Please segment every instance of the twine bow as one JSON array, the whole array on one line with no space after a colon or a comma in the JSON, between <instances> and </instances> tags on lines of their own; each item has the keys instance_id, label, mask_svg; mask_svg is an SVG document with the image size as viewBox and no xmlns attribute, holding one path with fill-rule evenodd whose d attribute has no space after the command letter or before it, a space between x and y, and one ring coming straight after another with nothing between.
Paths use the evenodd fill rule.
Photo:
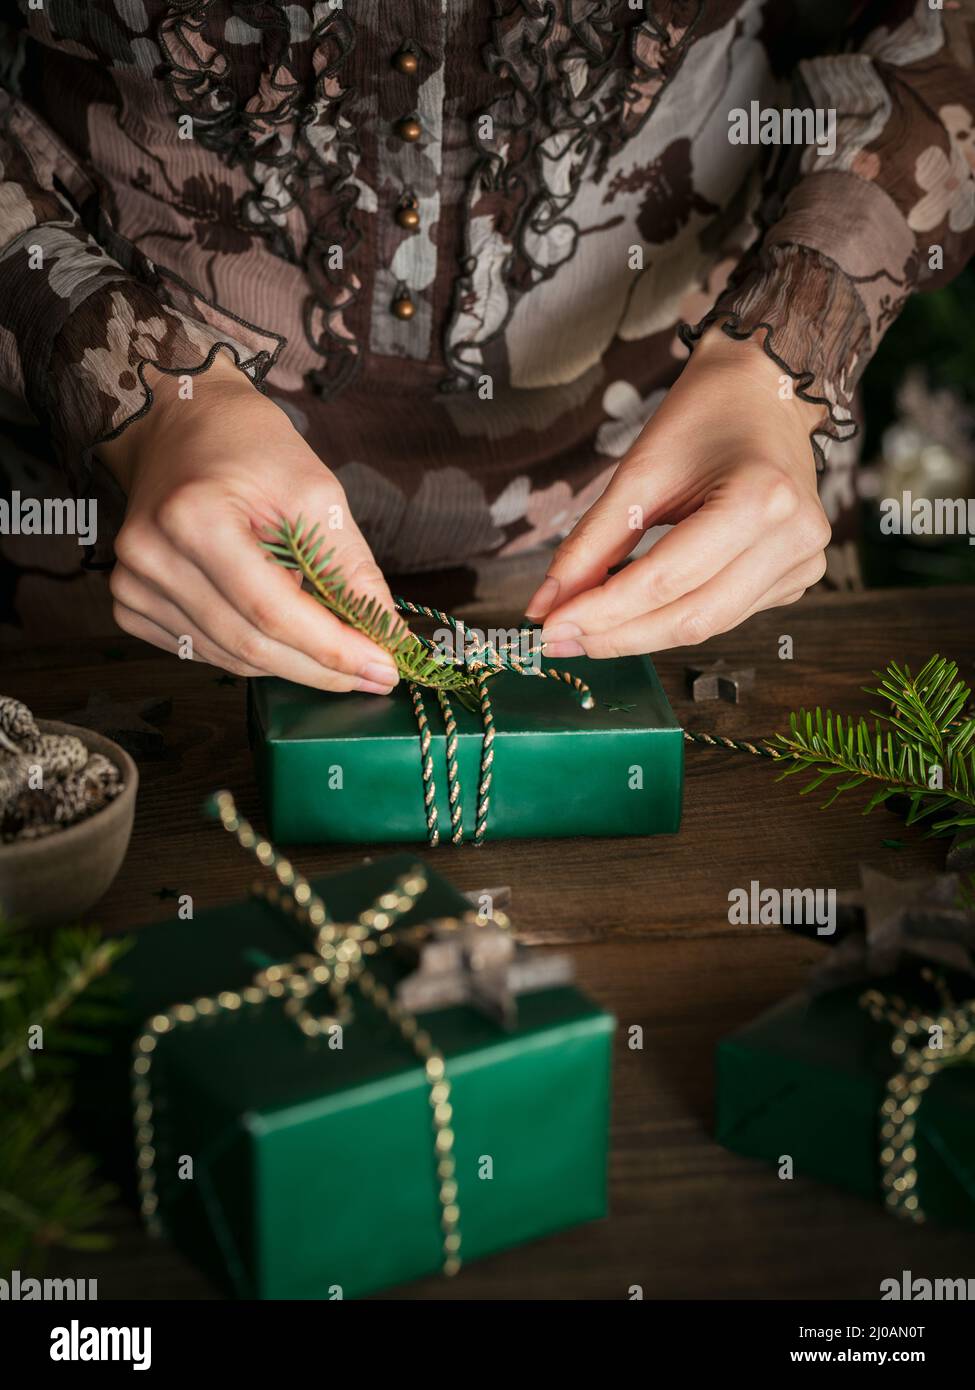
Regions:
<instances>
[{"instance_id":1,"label":"twine bow","mask_svg":"<svg viewBox=\"0 0 975 1390\"><path fill-rule=\"evenodd\" d=\"M909 1005L900 997L873 988L865 992L859 1001L875 1021L888 1023L895 1030L889 1047L900 1068L888 1080L880 1117L881 1161L885 1206L899 1217L921 1224L926 1218L918 1192L916 1136L917 1113L927 1089L943 1067L975 1052L975 998L959 1003L953 997L942 976L925 967L921 975L936 987L942 1010L936 1014ZM936 1036L942 1045L933 1045Z\"/></svg>"},{"instance_id":2,"label":"twine bow","mask_svg":"<svg viewBox=\"0 0 975 1390\"><path fill-rule=\"evenodd\" d=\"M506 671L525 676L553 679L570 686L578 696L582 709L592 709L594 702L590 687L578 677L561 670L526 664L508 648L477 641L461 620L437 609L395 597L396 611L423 617L446 624L453 630L456 648L461 654L457 661L471 676L475 706L481 717L482 736L476 818L473 843L479 845L484 841L488 820L494 751L495 725L488 683L491 677ZM432 849L440 843L439 816L431 750L432 735L419 684L410 682L408 687L419 732L424 804L429 845ZM456 721L447 693L438 687L436 691L444 721L446 765L452 842L457 845L464 841L462 798L457 761L458 733ZM433 641L416 633L420 642L431 652L437 650ZM532 657L540 654L541 647L531 647L525 655Z\"/></svg>"},{"instance_id":3,"label":"twine bow","mask_svg":"<svg viewBox=\"0 0 975 1390\"><path fill-rule=\"evenodd\" d=\"M403 937L391 930L416 904L428 887L422 866L413 866L350 923L337 923L309 882L238 814L231 792L223 791L214 797L214 807L223 827L277 879L276 885L255 884L253 891L312 932L311 948L287 962L270 965L256 973L250 986L176 1005L148 1020L134 1046L132 1085L141 1213L149 1232L159 1235L154 1103L151 1085L153 1059L160 1038L181 1025L263 1004L270 999L282 999L285 1014L311 1039L353 1020L349 989L354 985L397 1029L423 1063L432 1113L434 1152L443 1237L443 1273L452 1277L461 1267L460 1211L453 1150L451 1091L444 1058L413 1013L402 1007L368 968L368 959L385 951ZM496 911L488 922L471 912L455 923L509 928L507 915ZM335 1009L317 1014L311 1000L323 987L330 994ZM450 925L450 919L439 919L440 930Z\"/></svg>"}]
</instances>

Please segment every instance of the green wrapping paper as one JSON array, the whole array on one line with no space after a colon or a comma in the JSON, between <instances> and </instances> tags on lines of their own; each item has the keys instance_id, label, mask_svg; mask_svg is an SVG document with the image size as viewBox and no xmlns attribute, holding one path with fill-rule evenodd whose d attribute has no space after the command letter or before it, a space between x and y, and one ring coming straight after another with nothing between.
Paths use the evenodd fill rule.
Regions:
<instances>
[{"instance_id":1,"label":"green wrapping paper","mask_svg":"<svg viewBox=\"0 0 975 1390\"><path fill-rule=\"evenodd\" d=\"M356 994L354 1020L345 1028L341 1050L304 1036L275 1001L176 1028L158 1040L152 1068L156 1189L163 1231L228 1292L239 1297L315 1299L358 1296L441 1270L443 1255L428 1084L416 1055L384 1018ZM605 1214L612 1019L571 986L518 996L518 1027L509 1033L467 1006L423 1014L422 1023L444 1055L450 1080L464 1263ZM83 1126L129 1168L135 1166L129 1072L132 1044L150 1016L196 997L243 989L262 968L308 950L308 938L297 923L259 898L143 929L117 971L125 977L124 1018L111 1053L86 1065L79 1090ZM337 920L351 920L414 862L400 855L315 883ZM429 873L427 891L401 926L468 911L469 903L444 881ZM391 984L402 967L387 955L374 970ZM192 1178L179 1176L186 1157L192 1158Z\"/></svg>"},{"instance_id":2,"label":"green wrapping paper","mask_svg":"<svg viewBox=\"0 0 975 1390\"><path fill-rule=\"evenodd\" d=\"M496 732L487 838L650 835L676 832L680 822L683 776L683 738L649 657L600 662L579 658L559 665L589 684L596 702L592 711L583 710L571 691L557 682L503 673L490 682ZM258 778L271 838L283 843L424 842L427 837L418 731L407 690L402 683L390 697L324 694L274 678L250 681L249 722ZM480 718L453 701L459 733L457 754L465 831L469 834L476 821L482 730ZM433 740L431 745L442 841L449 842L451 830L447 792L445 736L436 700L426 691Z\"/></svg>"},{"instance_id":3,"label":"green wrapping paper","mask_svg":"<svg viewBox=\"0 0 975 1390\"><path fill-rule=\"evenodd\" d=\"M873 980L812 996L795 995L720 1042L717 1051L717 1096L716 1137L725 1147L745 1155L778 1163L783 1155L791 1155L795 1174L815 1177L875 1201L882 1199L880 1118L887 1080L899 1069L889 1049L894 1030L887 1023L875 1021L858 1001L871 985L886 995L899 994L910 1003L918 986L916 975ZM970 1060L946 1064L933 1079L916 1112L917 1189L925 1215L935 1221L975 1230L975 1069Z\"/></svg>"}]
</instances>

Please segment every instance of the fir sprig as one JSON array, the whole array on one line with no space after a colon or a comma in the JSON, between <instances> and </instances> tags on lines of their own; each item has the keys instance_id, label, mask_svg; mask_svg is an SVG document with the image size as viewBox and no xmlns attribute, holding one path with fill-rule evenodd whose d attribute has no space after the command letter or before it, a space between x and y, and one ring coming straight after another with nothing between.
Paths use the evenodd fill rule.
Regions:
<instances>
[{"instance_id":1,"label":"fir sprig","mask_svg":"<svg viewBox=\"0 0 975 1390\"><path fill-rule=\"evenodd\" d=\"M116 986L106 973L125 948L124 941L104 941L95 932L70 927L44 939L26 930L16 930L0 918L0 1157L0 1268L41 1266L45 1253L54 1248L93 1250L107 1243L96 1229L114 1192L96 1180L94 1161L74 1147L62 1124L70 1103L70 1054L98 1047L97 1028L116 1013L112 1000Z\"/></svg>"},{"instance_id":2,"label":"fir sprig","mask_svg":"<svg viewBox=\"0 0 975 1390\"><path fill-rule=\"evenodd\" d=\"M812 779L801 789L804 796L829 783L831 794L822 806L830 806L840 795L866 785L873 785L864 815L895 796L905 796L909 802L906 824L929 820L928 833L937 835L972 830L965 844L975 843L975 717L970 712L971 690L959 676L957 664L935 654L915 676L907 665L889 664L884 673L875 672L879 685L864 690L885 700L886 708L872 711L873 726L864 718L847 717L819 708L791 713L789 734L777 735L770 741L789 762L782 777L812 771Z\"/></svg>"},{"instance_id":3,"label":"fir sprig","mask_svg":"<svg viewBox=\"0 0 975 1390\"><path fill-rule=\"evenodd\" d=\"M456 693L463 703L471 704L476 701L476 688L472 676L464 668L437 653L429 643L411 631L405 622L380 604L376 598L355 595L349 588L340 566L331 562L335 550L324 550L324 540L318 523L309 529L301 516L294 522L283 519L262 546L279 565L300 573L308 584L312 595L333 614L367 637L392 657L401 676L412 683Z\"/></svg>"}]
</instances>

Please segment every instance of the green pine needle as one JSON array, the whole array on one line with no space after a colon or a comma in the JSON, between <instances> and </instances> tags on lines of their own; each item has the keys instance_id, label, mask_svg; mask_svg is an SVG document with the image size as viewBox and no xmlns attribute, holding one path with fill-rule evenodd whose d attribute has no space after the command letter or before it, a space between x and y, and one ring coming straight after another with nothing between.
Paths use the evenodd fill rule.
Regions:
<instances>
[{"instance_id":1,"label":"green pine needle","mask_svg":"<svg viewBox=\"0 0 975 1390\"><path fill-rule=\"evenodd\" d=\"M409 682L454 693L469 707L477 708L477 689L473 678L463 667L446 660L410 630L406 623L380 605L377 600L356 595L350 590L339 566L331 563L334 550L325 551L319 524L308 528L300 515L294 523L283 519L270 537L260 543L274 561L283 567L301 573L313 596L334 615L367 637L392 657L401 676Z\"/></svg>"},{"instance_id":2,"label":"green pine needle","mask_svg":"<svg viewBox=\"0 0 975 1390\"><path fill-rule=\"evenodd\" d=\"M830 806L841 794L863 787L871 788L864 815L896 795L909 798L908 825L928 820L927 834L942 835L971 829L971 838L962 843L975 843L975 717L970 713L971 689L959 678L957 664L935 654L915 676L908 667L890 663L884 673L874 672L879 684L865 690L887 702L884 709L871 711L874 723L815 708L791 713L789 734L776 735L770 742L791 762L780 775L813 774L799 794L807 795L825 786L830 793L822 807Z\"/></svg>"},{"instance_id":3,"label":"green pine needle","mask_svg":"<svg viewBox=\"0 0 975 1390\"><path fill-rule=\"evenodd\" d=\"M26 929L17 930L0 918L0 1161L0 1268L41 1268L54 1250L101 1248L106 1242L98 1230L114 1192L98 1180L95 1161L76 1149L63 1123L71 1103L70 1078L74 1053L104 1046L98 1030L117 1015L115 978L108 973L128 943L102 940L96 932L77 928L62 929L45 938Z\"/></svg>"}]
</instances>

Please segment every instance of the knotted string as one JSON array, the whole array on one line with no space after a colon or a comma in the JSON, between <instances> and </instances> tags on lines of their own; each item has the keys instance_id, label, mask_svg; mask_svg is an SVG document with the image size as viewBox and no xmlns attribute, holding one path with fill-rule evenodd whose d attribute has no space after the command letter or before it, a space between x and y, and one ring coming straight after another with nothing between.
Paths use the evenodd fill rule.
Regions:
<instances>
[{"instance_id":1,"label":"knotted string","mask_svg":"<svg viewBox=\"0 0 975 1390\"><path fill-rule=\"evenodd\" d=\"M442 1235L443 1272L450 1277L461 1268L460 1208L456 1175L451 1087L444 1056L413 1013L398 1003L392 991L371 970L368 963L404 938L393 929L418 904L428 886L420 864L401 875L351 922L338 922L305 877L238 813L232 794L224 789L213 798L213 808L222 825L277 881L269 885L254 884L254 892L276 909L294 918L309 934L309 945L291 959L261 968L245 988L221 991L170 1007L147 1020L133 1047L132 1090L141 1212L150 1233L161 1234L157 1172L157 1101L153 1087L153 1064L161 1037L183 1026L279 1000L286 1014L307 1038L317 1038L353 1021L350 992L353 987L396 1028L423 1066L431 1111L434 1165ZM458 919L440 919L440 928L488 925L471 911ZM244 1276L232 1241L221 1241L238 1285ZM322 1014L314 1001L322 989L330 996L331 1007ZM489 921L500 929L510 929L506 915L498 912ZM220 1212L214 1220L218 1233L226 1229Z\"/></svg>"},{"instance_id":2,"label":"knotted string","mask_svg":"<svg viewBox=\"0 0 975 1390\"><path fill-rule=\"evenodd\" d=\"M495 725L489 686L490 678L506 670L519 675L557 680L571 687L584 710L593 708L594 700L588 684L569 672L527 664L508 647L476 641L462 620L437 609L395 596L396 611L437 621L452 629L456 649L461 655L454 661L471 674L482 727L479 779L473 844L482 844L487 830L494 754ZM424 808L429 846L436 847L440 840L439 819L431 744L432 735L420 687L412 682L408 686L419 735ZM459 845L464 839L461 788L457 761L458 733L456 721L447 693L438 687L436 691L444 721L446 766L452 842ZM438 650L432 640L416 633L420 642L432 653ZM524 655L530 658L541 655L542 646L531 646Z\"/></svg>"},{"instance_id":3,"label":"knotted string","mask_svg":"<svg viewBox=\"0 0 975 1390\"><path fill-rule=\"evenodd\" d=\"M895 1029L889 1048L900 1066L887 1082L885 1099L881 1108L880 1136L882 1145L880 1155L885 1205L897 1216L921 1224L926 1218L917 1189L916 1142L917 1111L930 1084L945 1065L956 1061L975 1051L975 999L960 1003L954 999L943 978L927 968L922 971L923 978L934 984L940 997L941 1013L931 1013L908 1005L901 997L873 989L864 992L859 1001L875 1021L888 1023ZM935 1029L939 1029L941 1046L932 1046L931 1037Z\"/></svg>"}]
</instances>

